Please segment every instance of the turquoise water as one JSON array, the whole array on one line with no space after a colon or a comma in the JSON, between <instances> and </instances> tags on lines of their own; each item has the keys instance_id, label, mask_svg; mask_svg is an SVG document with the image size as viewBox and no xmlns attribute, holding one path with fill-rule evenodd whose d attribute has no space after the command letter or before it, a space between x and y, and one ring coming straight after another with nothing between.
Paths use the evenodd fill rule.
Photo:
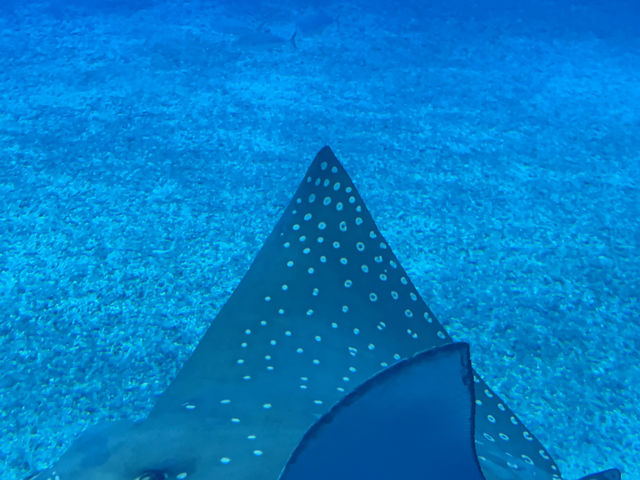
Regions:
<instances>
[{"instance_id":1,"label":"turquoise water","mask_svg":"<svg viewBox=\"0 0 640 480\"><path fill-rule=\"evenodd\" d=\"M622 469L626 479L639 478L640 328L638 318L640 227L640 44L637 6L621 2L532 2L516 7L497 2L397 3L246 3L54 0L50 2L5 2L0 12L0 344L0 477L12 480L52 463L80 431L101 419L142 418L177 371L250 264L320 146L330 144L355 181L377 223L434 313L456 339L471 342L474 364L555 457L567 480L612 465Z\"/></svg>"}]
</instances>

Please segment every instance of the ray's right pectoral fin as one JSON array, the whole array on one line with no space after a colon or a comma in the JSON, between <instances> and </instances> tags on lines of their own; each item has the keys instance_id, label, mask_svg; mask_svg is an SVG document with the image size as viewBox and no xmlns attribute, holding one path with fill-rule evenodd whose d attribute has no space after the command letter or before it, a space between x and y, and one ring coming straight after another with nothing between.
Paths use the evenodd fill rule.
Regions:
<instances>
[{"instance_id":1,"label":"ray's right pectoral fin","mask_svg":"<svg viewBox=\"0 0 640 480\"><path fill-rule=\"evenodd\" d=\"M474 441L474 404L473 377L467 344L454 343L420 353L375 375L338 403L309 429L289 460L280 477L281 480L342 480L357 478L400 478L404 480L431 478L463 478L467 480L484 480L476 455Z\"/></svg>"},{"instance_id":2,"label":"ray's right pectoral fin","mask_svg":"<svg viewBox=\"0 0 640 480\"><path fill-rule=\"evenodd\" d=\"M578 480L621 480L621 472L617 469L609 469L607 470L585 476Z\"/></svg>"}]
</instances>

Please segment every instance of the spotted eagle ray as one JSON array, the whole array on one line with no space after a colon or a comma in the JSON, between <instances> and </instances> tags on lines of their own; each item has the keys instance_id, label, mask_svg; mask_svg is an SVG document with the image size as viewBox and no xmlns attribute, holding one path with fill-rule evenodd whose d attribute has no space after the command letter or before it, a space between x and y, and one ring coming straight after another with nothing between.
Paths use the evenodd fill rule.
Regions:
<instances>
[{"instance_id":1,"label":"spotted eagle ray","mask_svg":"<svg viewBox=\"0 0 640 480\"><path fill-rule=\"evenodd\" d=\"M347 173L327 146L318 153L293 198L248 271L173 382L160 397L148 417L139 423L121 422L91 427L80 436L53 467L28 477L39 480L250 480L309 480L313 478L440 478L474 480L561 480L560 472L549 453L489 386L471 368L466 345L455 344L421 298L375 224ZM614 468L582 478L592 480L618 480L621 474Z\"/></svg>"}]
</instances>

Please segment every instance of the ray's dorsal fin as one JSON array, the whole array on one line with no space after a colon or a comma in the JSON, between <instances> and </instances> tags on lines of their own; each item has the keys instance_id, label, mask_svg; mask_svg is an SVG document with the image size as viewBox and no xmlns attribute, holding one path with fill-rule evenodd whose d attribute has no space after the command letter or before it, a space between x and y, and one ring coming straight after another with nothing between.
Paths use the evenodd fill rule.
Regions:
<instances>
[{"instance_id":1,"label":"ray's dorsal fin","mask_svg":"<svg viewBox=\"0 0 640 480\"><path fill-rule=\"evenodd\" d=\"M468 344L454 343L426 351L398 363L369 379L336 405L307 432L282 473L280 480L317 480L388 479L397 478L405 480L432 478L445 479L484 480L475 452L473 427L474 407L473 375L471 369Z\"/></svg>"}]
</instances>

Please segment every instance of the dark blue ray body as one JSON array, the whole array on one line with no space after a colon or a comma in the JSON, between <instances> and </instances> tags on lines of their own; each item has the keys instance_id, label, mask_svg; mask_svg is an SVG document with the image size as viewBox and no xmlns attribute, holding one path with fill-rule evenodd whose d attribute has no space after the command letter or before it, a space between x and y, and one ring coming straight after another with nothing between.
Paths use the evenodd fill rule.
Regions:
<instances>
[{"instance_id":1,"label":"dark blue ray body","mask_svg":"<svg viewBox=\"0 0 640 480\"><path fill-rule=\"evenodd\" d=\"M162 394L147 420L134 424L117 424L91 428L74 443L53 468L36 475L37 480L128 480L148 478L203 480L222 478L226 480L277 479L287 460L312 425L354 389L380 371L419 352L449 344L452 340L425 304L378 229L348 175L327 146L315 158L293 198L248 271L170 387ZM459 456L467 461L469 454L466 445L470 431L475 431L475 451L486 480L560 480L560 473L548 452L477 374L472 374L476 417L466 416L468 425L459 425L462 403L458 403L451 421L457 424L451 431L460 433ZM450 373L450 364L435 362L446 370L442 375L455 389L461 372ZM416 402L407 412L420 418L422 407ZM466 402L470 396L466 391L455 402ZM430 463L434 457L427 452L422 460Z\"/></svg>"}]
</instances>

